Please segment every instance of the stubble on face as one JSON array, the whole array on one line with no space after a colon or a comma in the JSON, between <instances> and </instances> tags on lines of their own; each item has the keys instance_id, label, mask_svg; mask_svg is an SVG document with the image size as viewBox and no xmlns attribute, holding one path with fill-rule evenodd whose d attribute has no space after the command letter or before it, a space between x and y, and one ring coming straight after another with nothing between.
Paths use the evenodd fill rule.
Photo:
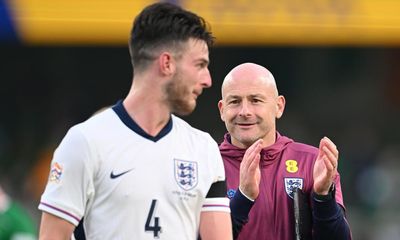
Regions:
<instances>
[{"instance_id":1,"label":"stubble on face","mask_svg":"<svg viewBox=\"0 0 400 240\"><path fill-rule=\"evenodd\" d=\"M237 116L230 119L225 123L227 128L230 133L232 142L234 145L246 148L250 146L259 139L263 139L269 130L264 122L264 119L258 116L253 116L253 119L249 119ZM251 122L253 126L245 127L239 125L247 122Z\"/></svg>"},{"instance_id":2,"label":"stubble on face","mask_svg":"<svg viewBox=\"0 0 400 240\"><path fill-rule=\"evenodd\" d=\"M251 63L245 63L235 67L225 78L222 87L222 104L221 115L228 131L231 136L232 144L239 147L246 148L259 139L264 139L264 143L270 143L274 142L275 134L275 122L277 111L276 109L278 93L275 81L271 73L265 68L259 65ZM231 107L228 99L233 97L243 102L247 101L248 106L251 106L247 113L242 111L242 106L237 106L234 102ZM258 101L253 103L253 99Z\"/></svg>"},{"instance_id":3,"label":"stubble on face","mask_svg":"<svg viewBox=\"0 0 400 240\"><path fill-rule=\"evenodd\" d=\"M193 39L189 39L187 43L182 47L180 59L177 62L175 74L172 77L170 82L166 85L165 89L167 102L172 113L183 116L188 115L193 112L196 106L197 97L202 94L202 89L211 86L211 83L207 82L204 74L209 72L205 72L207 66L205 65L202 69L198 67L199 63L208 63L208 47L204 41Z\"/></svg>"},{"instance_id":4,"label":"stubble on face","mask_svg":"<svg viewBox=\"0 0 400 240\"><path fill-rule=\"evenodd\" d=\"M189 88L185 84L184 79L178 67L176 73L169 83L166 85L166 89L167 101L170 107L172 113L182 116L188 115L193 112L196 106L196 100L190 99L190 92Z\"/></svg>"}]
</instances>

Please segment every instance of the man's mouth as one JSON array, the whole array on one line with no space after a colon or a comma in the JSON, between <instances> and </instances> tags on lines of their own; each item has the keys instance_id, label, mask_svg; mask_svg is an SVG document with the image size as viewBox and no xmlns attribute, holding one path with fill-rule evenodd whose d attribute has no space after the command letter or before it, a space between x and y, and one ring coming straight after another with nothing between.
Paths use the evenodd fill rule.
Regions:
<instances>
[{"instance_id":1,"label":"man's mouth","mask_svg":"<svg viewBox=\"0 0 400 240\"><path fill-rule=\"evenodd\" d=\"M193 91L193 93L196 97L196 98L201 95L202 91Z\"/></svg>"},{"instance_id":2,"label":"man's mouth","mask_svg":"<svg viewBox=\"0 0 400 240\"><path fill-rule=\"evenodd\" d=\"M251 126L257 124L255 123L236 123L236 125L243 126Z\"/></svg>"}]
</instances>

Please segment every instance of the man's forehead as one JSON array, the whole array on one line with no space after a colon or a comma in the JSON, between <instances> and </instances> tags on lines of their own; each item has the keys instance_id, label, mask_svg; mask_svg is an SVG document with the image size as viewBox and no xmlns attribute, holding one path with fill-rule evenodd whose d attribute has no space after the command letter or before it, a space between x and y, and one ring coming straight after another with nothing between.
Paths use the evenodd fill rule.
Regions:
<instances>
[{"instance_id":1,"label":"man's forehead","mask_svg":"<svg viewBox=\"0 0 400 240\"><path fill-rule=\"evenodd\" d=\"M265 81L265 79L254 79L247 81L243 81L243 79L230 79L223 84L222 90L222 94L224 98L236 96L237 98L252 97L258 96L259 97L267 98L270 96L275 96L277 93L276 86L273 82L269 81Z\"/></svg>"},{"instance_id":2,"label":"man's forehead","mask_svg":"<svg viewBox=\"0 0 400 240\"><path fill-rule=\"evenodd\" d=\"M209 59L209 52L208 47L205 41L198 39L189 39L186 50L186 55L192 57L197 59L195 60L206 60L208 63Z\"/></svg>"},{"instance_id":3,"label":"man's forehead","mask_svg":"<svg viewBox=\"0 0 400 240\"><path fill-rule=\"evenodd\" d=\"M246 63L238 66L231 70L225 78L221 88L223 97L225 97L229 94L230 95L235 95L239 96L248 95L252 95L256 94L265 95L277 94L277 91L275 81L271 73L265 68L259 65L250 63Z\"/></svg>"},{"instance_id":4,"label":"man's forehead","mask_svg":"<svg viewBox=\"0 0 400 240\"><path fill-rule=\"evenodd\" d=\"M245 76L240 78L234 77L231 75L226 78L223 85L223 88L230 91L253 91L260 90L260 88L264 88L265 89L269 87L270 83L270 82L263 78L265 77L256 77L254 78L250 76Z\"/></svg>"},{"instance_id":5,"label":"man's forehead","mask_svg":"<svg viewBox=\"0 0 400 240\"><path fill-rule=\"evenodd\" d=\"M260 96L258 97L267 96L267 92L266 89L262 89L254 87L246 87L244 88L226 88L225 91L225 97L228 98L238 98L251 97L255 97Z\"/></svg>"},{"instance_id":6,"label":"man's forehead","mask_svg":"<svg viewBox=\"0 0 400 240\"><path fill-rule=\"evenodd\" d=\"M199 39L190 38L187 43L189 50L195 50L203 52L207 52L208 54L208 47L207 43L203 40Z\"/></svg>"}]
</instances>

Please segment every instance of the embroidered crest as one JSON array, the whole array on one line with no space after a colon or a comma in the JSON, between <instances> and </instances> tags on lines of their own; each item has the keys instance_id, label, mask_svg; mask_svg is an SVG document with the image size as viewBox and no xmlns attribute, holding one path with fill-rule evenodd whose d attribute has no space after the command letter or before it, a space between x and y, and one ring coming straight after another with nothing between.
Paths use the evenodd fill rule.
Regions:
<instances>
[{"instance_id":1,"label":"embroidered crest","mask_svg":"<svg viewBox=\"0 0 400 240\"><path fill-rule=\"evenodd\" d=\"M303 179L301 178L284 178L285 184L285 190L288 195L293 199L294 192L296 188L298 188L302 189L303 187Z\"/></svg>"},{"instance_id":2,"label":"embroidered crest","mask_svg":"<svg viewBox=\"0 0 400 240\"><path fill-rule=\"evenodd\" d=\"M229 189L227 192L227 197L230 199L232 199L234 196L236 192L236 190L234 189Z\"/></svg>"},{"instance_id":3,"label":"embroidered crest","mask_svg":"<svg viewBox=\"0 0 400 240\"><path fill-rule=\"evenodd\" d=\"M188 161L184 160L174 159L175 167L175 179L180 187L184 190L187 191L194 188L197 185L198 181L198 170L197 163L192 161Z\"/></svg>"},{"instance_id":4,"label":"embroidered crest","mask_svg":"<svg viewBox=\"0 0 400 240\"><path fill-rule=\"evenodd\" d=\"M56 162L52 164L50 172L49 181L50 182L54 182L58 183L60 180L62 175L63 169L63 167L58 163Z\"/></svg>"}]
</instances>

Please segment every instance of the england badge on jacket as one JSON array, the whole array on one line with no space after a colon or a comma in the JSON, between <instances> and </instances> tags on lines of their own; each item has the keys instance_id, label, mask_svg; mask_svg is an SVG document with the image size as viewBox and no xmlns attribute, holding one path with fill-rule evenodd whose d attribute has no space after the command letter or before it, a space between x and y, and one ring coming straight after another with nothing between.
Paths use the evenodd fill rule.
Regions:
<instances>
[{"instance_id":1,"label":"england badge on jacket","mask_svg":"<svg viewBox=\"0 0 400 240\"><path fill-rule=\"evenodd\" d=\"M285 184L285 190L288 195L293 199L294 192L296 188L298 188L302 189L303 187L303 179L301 178L284 178Z\"/></svg>"}]
</instances>

